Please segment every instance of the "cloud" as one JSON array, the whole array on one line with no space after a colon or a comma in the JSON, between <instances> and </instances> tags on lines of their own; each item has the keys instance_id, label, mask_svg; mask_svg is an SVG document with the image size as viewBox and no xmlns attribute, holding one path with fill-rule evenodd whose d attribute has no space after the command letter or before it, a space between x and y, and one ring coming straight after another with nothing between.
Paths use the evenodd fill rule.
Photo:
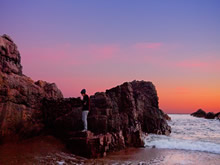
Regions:
<instances>
[{"instance_id":1,"label":"cloud","mask_svg":"<svg viewBox=\"0 0 220 165\"><path fill-rule=\"evenodd\" d=\"M144 42L142 43L138 43L134 44L134 48L139 49L160 49L162 45L163 44L158 42L152 43L148 42Z\"/></svg>"},{"instance_id":2,"label":"cloud","mask_svg":"<svg viewBox=\"0 0 220 165\"><path fill-rule=\"evenodd\" d=\"M97 60L99 61L100 60L104 60L109 59L115 56L116 54L119 50L120 49L118 45L114 44L101 45L95 44L93 44L86 47L87 51L88 55L89 54Z\"/></svg>"},{"instance_id":3,"label":"cloud","mask_svg":"<svg viewBox=\"0 0 220 165\"><path fill-rule=\"evenodd\" d=\"M176 67L185 69L189 69L193 71L211 72L219 72L220 70L220 60L214 59L208 59L202 58L198 60L192 59L190 59L181 61L174 63L176 62L172 62L173 67Z\"/></svg>"},{"instance_id":4,"label":"cloud","mask_svg":"<svg viewBox=\"0 0 220 165\"><path fill-rule=\"evenodd\" d=\"M176 66L186 68L200 68L209 67L211 64L210 63L197 60L198 61L192 60L186 60L182 61L178 62L177 61Z\"/></svg>"}]
</instances>

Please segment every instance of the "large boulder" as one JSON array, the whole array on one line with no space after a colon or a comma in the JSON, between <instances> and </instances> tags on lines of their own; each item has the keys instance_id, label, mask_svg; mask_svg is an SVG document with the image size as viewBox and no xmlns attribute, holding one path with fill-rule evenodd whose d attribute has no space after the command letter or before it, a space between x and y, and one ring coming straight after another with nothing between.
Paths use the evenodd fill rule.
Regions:
<instances>
[{"instance_id":1,"label":"large boulder","mask_svg":"<svg viewBox=\"0 0 220 165\"><path fill-rule=\"evenodd\" d=\"M206 112L204 110L200 109L198 110L190 115L193 115L191 116L204 118L206 117Z\"/></svg>"},{"instance_id":2,"label":"large boulder","mask_svg":"<svg viewBox=\"0 0 220 165\"><path fill-rule=\"evenodd\" d=\"M155 87L151 82L139 81L133 81L124 83L105 92L98 92L90 97L91 103L91 110L88 117L88 126L90 131L94 133L94 136L84 137L78 136L78 134L71 132L78 132L82 130L81 113L81 102L80 98L75 98L61 99L58 101L44 99L44 106L45 122L48 129L57 136L61 138L68 143L68 146L73 146L71 150L78 155L78 149L74 148L75 144L86 142L86 144L95 145L99 148L103 148L96 152L94 151L85 151L93 155L88 154L85 156L90 157L96 155L103 155L107 152L130 146L142 146L143 142L142 135L145 133L152 133L170 135L171 129L167 123L163 112L159 109L157 93ZM109 140L101 144L98 139L106 139L107 137L114 140ZM116 145L116 141L123 145ZM95 147L91 148L91 150Z\"/></svg>"},{"instance_id":3,"label":"large boulder","mask_svg":"<svg viewBox=\"0 0 220 165\"><path fill-rule=\"evenodd\" d=\"M44 98L51 99L49 98L55 99L64 98L61 92L54 83L48 83L44 81L39 81L35 82L30 78L22 74L22 70L20 54L17 49L17 47L9 36L5 35L0 36L0 140L12 138L13 140L18 134L18 137L26 137L33 136L38 134L42 131L44 127L43 120L43 114L41 110L42 105L41 100Z\"/></svg>"}]
</instances>

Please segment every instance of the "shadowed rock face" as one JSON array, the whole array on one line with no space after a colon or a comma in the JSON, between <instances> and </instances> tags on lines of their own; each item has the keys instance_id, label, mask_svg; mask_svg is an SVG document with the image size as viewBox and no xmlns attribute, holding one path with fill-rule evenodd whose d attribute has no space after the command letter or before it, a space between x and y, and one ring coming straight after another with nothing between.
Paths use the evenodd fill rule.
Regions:
<instances>
[{"instance_id":1,"label":"shadowed rock face","mask_svg":"<svg viewBox=\"0 0 220 165\"><path fill-rule=\"evenodd\" d=\"M12 137L13 140L17 134L21 138L34 136L38 135L42 132L46 131L64 140L70 150L74 153L87 157L97 157L104 156L108 152L121 149L130 146L143 146L142 135L146 133L166 134L170 134L171 130L166 121L163 111L159 109L157 92L154 85L151 82L139 81L126 82L105 92L99 92L90 97L91 101L91 110L88 117L88 126L90 131L84 132L80 132L82 125L81 117L82 113L81 109L82 103L81 98L64 98L61 92L54 83L49 83L40 80L35 82L30 78L22 74L22 67L20 63L20 55L15 45L9 36L3 35L0 39L0 116L0 140L7 137Z\"/></svg>"},{"instance_id":2,"label":"shadowed rock face","mask_svg":"<svg viewBox=\"0 0 220 165\"><path fill-rule=\"evenodd\" d=\"M61 92L54 83L51 84L44 81L39 81L35 82L30 78L22 74L22 67L20 63L20 55L17 50L17 46L13 42L9 36L4 35L0 37L0 139L3 138L10 137L14 140L15 135L26 136L33 136L39 134L44 127L42 120L41 101L44 98L50 98L57 99L63 97Z\"/></svg>"},{"instance_id":3,"label":"shadowed rock face","mask_svg":"<svg viewBox=\"0 0 220 165\"><path fill-rule=\"evenodd\" d=\"M81 102L80 98L59 99L59 101L49 100L44 100L45 125L50 129L52 133L61 138L68 144L67 146L76 154L88 157L97 157L105 155L108 152L123 148L130 146L143 146L142 134L147 133L152 133L170 135L171 129L167 123L163 113L158 106L158 99L156 90L154 86L151 82L139 81L133 81L131 82L127 82L121 85L106 91L107 92L99 92L90 97L91 103L91 110L88 117L88 124L89 130L94 133L83 134L79 133L73 133L82 130L81 113Z\"/></svg>"}]
</instances>

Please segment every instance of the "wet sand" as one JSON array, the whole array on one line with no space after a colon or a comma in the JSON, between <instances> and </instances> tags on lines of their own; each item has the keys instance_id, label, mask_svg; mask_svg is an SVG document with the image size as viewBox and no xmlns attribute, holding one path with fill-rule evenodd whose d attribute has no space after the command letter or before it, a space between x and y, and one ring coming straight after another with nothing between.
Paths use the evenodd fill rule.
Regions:
<instances>
[{"instance_id":1,"label":"wet sand","mask_svg":"<svg viewBox=\"0 0 220 165\"><path fill-rule=\"evenodd\" d=\"M179 150L159 149L153 148L141 148L137 149L135 148L131 148L125 150L113 153L109 155L105 158L96 160L97 165L98 164L143 164L152 165L219 165L220 161L220 156L219 154L215 154L202 152L189 151Z\"/></svg>"},{"instance_id":2,"label":"wet sand","mask_svg":"<svg viewBox=\"0 0 220 165\"><path fill-rule=\"evenodd\" d=\"M27 140L19 143L15 143L5 144L0 146L0 165L27 165L38 164L42 165L49 164L61 165L78 164L130 164L163 165L219 165L220 159L220 154L216 154L201 152L178 150L174 150L151 148L131 148L123 150L118 152L110 153L105 158L97 159L87 159L73 155L65 149L65 146L62 142L55 138L50 136L44 137L39 137Z\"/></svg>"}]
</instances>

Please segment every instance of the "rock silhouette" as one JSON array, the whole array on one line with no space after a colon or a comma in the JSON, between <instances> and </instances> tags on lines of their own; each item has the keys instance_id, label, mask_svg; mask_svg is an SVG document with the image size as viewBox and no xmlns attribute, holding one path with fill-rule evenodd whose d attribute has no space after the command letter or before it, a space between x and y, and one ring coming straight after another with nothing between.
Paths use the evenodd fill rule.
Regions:
<instances>
[{"instance_id":1,"label":"rock silhouette","mask_svg":"<svg viewBox=\"0 0 220 165\"><path fill-rule=\"evenodd\" d=\"M40 80L35 82L30 78L22 74L21 58L16 46L9 36L3 35L0 39L0 119L0 139L3 140L9 137L16 137L23 138L35 136L45 132L49 133L63 140L72 152L85 157L97 157L104 156L109 152L132 146L139 147L144 145L142 137L148 133L170 135L171 129L166 120L166 115L159 109L157 92L154 85L150 82L142 81L138 81L126 82L105 92L98 92L90 96L91 104L91 109L88 118L88 123L89 131L85 132L81 132L82 128L81 113L82 102L80 98L64 98L61 92L54 83L50 83Z\"/></svg>"},{"instance_id":2,"label":"rock silhouette","mask_svg":"<svg viewBox=\"0 0 220 165\"><path fill-rule=\"evenodd\" d=\"M204 110L200 109L195 112L191 114L191 115L195 117L199 117L209 119L216 119L214 118L219 119L220 119L220 112L216 113L216 114L212 112L210 112L206 113Z\"/></svg>"},{"instance_id":3,"label":"rock silhouette","mask_svg":"<svg viewBox=\"0 0 220 165\"><path fill-rule=\"evenodd\" d=\"M192 116L196 117L200 117L205 118L206 116L206 112L204 110L200 109L198 110L190 115L192 115Z\"/></svg>"}]
</instances>

